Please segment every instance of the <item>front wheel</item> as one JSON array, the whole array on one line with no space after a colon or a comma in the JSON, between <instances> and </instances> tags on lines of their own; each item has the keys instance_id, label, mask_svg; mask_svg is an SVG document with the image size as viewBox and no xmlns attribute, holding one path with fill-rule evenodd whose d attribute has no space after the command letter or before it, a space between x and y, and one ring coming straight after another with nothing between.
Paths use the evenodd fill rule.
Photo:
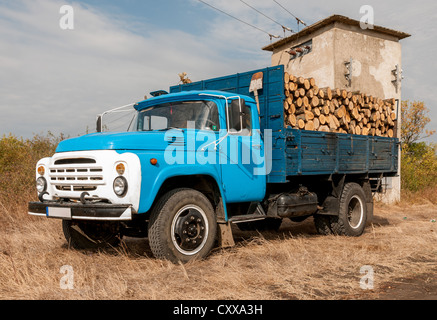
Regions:
<instances>
[{"instance_id":1,"label":"front wheel","mask_svg":"<svg viewBox=\"0 0 437 320\"><path fill-rule=\"evenodd\" d=\"M192 189L175 189L164 195L157 203L152 211L149 223L149 243L154 256L159 259L166 259L176 263L180 262L185 263L195 259L201 259L206 257L214 246L217 232L217 223L213 208L209 200L201 193Z\"/></svg>"}]
</instances>

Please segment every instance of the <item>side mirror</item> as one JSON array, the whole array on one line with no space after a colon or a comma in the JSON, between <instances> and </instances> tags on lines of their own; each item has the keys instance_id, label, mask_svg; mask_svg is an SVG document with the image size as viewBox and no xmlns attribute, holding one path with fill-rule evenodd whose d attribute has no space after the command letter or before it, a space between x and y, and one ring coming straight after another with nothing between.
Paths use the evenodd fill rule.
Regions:
<instances>
[{"instance_id":1,"label":"side mirror","mask_svg":"<svg viewBox=\"0 0 437 320\"><path fill-rule=\"evenodd\" d=\"M242 109L240 104L240 100L233 100L230 106L229 111L229 126L228 130L234 130L238 132L242 131L241 122L241 113Z\"/></svg>"},{"instance_id":2,"label":"side mirror","mask_svg":"<svg viewBox=\"0 0 437 320\"><path fill-rule=\"evenodd\" d=\"M250 108L247 107L244 99L237 99L233 100L228 110L228 132L239 133L246 129L251 133L251 117Z\"/></svg>"},{"instance_id":3,"label":"side mirror","mask_svg":"<svg viewBox=\"0 0 437 320\"><path fill-rule=\"evenodd\" d=\"M98 132L102 132L102 117L100 114L97 118L96 125L96 131Z\"/></svg>"}]
</instances>

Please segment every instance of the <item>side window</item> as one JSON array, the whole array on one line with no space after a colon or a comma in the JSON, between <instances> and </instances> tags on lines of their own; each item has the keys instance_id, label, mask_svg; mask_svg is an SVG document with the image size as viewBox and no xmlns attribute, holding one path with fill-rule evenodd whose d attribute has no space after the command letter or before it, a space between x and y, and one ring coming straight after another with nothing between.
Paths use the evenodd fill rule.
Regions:
<instances>
[{"instance_id":1,"label":"side window","mask_svg":"<svg viewBox=\"0 0 437 320\"><path fill-rule=\"evenodd\" d=\"M251 109L246 105L244 100L233 100L229 108L228 113L229 126L228 129L231 134L246 135L250 135L251 133L252 122L251 117Z\"/></svg>"}]
</instances>

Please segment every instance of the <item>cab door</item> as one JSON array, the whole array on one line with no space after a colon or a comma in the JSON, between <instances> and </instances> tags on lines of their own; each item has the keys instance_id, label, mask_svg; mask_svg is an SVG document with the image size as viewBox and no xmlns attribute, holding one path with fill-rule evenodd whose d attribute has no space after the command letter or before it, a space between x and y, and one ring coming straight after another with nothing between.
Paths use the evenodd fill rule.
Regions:
<instances>
[{"instance_id":1,"label":"cab door","mask_svg":"<svg viewBox=\"0 0 437 320\"><path fill-rule=\"evenodd\" d=\"M222 179L222 184L227 203L261 201L264 199L266 188L266 182L264 148L264 144L259 134L259 130L254 129L254 123L258 124L258 117L255 104L246 104L244 100L238 97L229 104L226 108L226 119L227 131L222 141L219 146L219 157Z\"/></svg>"}]
</instances>

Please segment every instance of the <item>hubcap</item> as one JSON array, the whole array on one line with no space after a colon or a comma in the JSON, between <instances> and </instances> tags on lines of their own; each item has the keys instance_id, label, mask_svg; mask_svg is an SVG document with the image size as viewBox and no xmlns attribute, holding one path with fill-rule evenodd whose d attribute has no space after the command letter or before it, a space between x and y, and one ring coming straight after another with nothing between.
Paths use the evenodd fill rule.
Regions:
<instances>
[{"instance_id":1,"label":"hubcap","mask_svg":"<svg viewBox=\"0 0 437 320\"><path fill-rule=\"evenodd\" d=\"M193 205L187 205L180 209L176 214L172 222L171 230L172 232L172 241L178 251L186 255L193 255L199 252L203 247L207 239L208 231L208 222L205 213L200 207Z\"/></svg>"},{"instance_id":2,"label":"hubcap","mask_svg":"<svg viewBox=\"0 0 437 320\"><path fill-rule=\"evenodd\" d=\"M348 210L348 216L347 216L349 224L353 229L356 229L360 227L362 223L364 215L364 210L362 200L357 196L353 196L350 201L349 203Z\"/></svg>"}]
</instances>

